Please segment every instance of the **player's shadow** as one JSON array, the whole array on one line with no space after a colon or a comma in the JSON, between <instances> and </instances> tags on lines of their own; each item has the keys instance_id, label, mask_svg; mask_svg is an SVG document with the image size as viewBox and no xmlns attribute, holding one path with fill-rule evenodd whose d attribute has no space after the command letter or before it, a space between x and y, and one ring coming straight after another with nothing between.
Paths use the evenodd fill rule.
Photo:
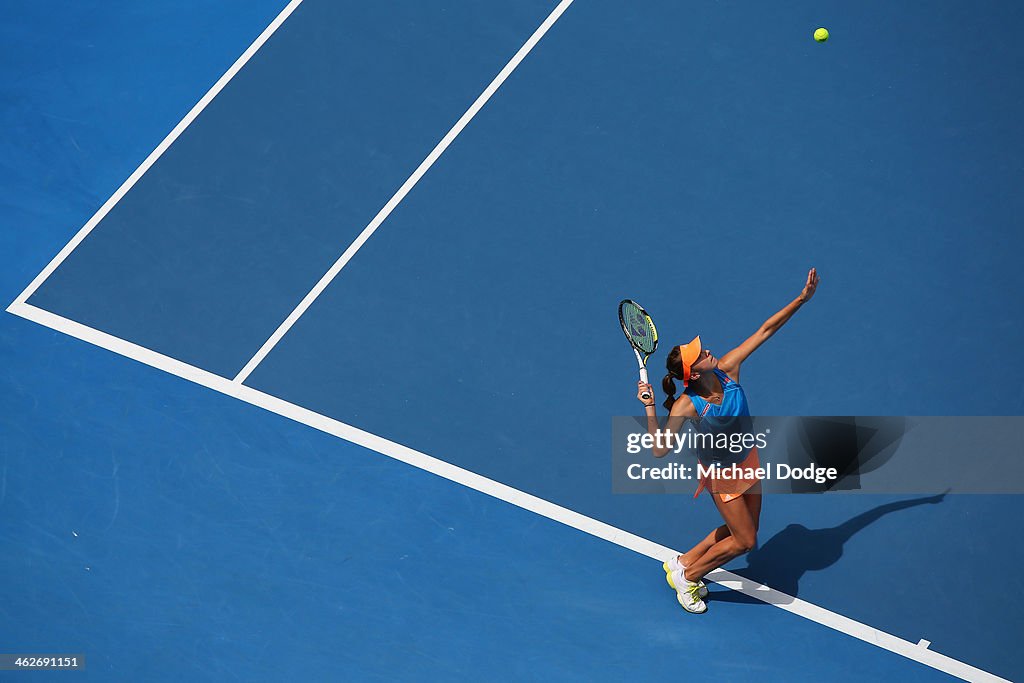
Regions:
<instances>
[{"instance_id":1,"label":"player's shadow","mask_svg":"<svg viewBox=\"0 0 1024 683\"><path fill-rule=\"evenodd\" d=\"M799 524L791 524L747 555L748 566L731 572L752 583L745 587L754 590L756 584L767 586L777 592L761 592L767 600L760 600L737 590L713 590L710 599L719 602L786 604L798 595L799 581L806 572L822 570L836 563L841 558L844 544L855 534L887 514L923 504L938 504L945 498L945 494L884 504L863 513L835 527L820 529L811 529Z\"/></svg>"}]
</instances>

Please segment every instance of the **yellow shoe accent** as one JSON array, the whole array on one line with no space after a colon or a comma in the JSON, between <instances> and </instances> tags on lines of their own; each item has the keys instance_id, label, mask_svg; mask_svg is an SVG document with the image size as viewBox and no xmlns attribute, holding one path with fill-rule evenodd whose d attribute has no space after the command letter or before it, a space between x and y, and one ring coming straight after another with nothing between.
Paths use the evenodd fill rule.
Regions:
<instances>
[{"instance_id":1,"label":"yellow shoe accent","mask_svg":"<svg viewBox=\"0 0 1024 683\"><path fill-rule=\"evenodd\" d=\"M673 581L671 573L666 573L666 580L670 586L673 590L676 590L676 587Z\"/></svg>"}]
</instances>

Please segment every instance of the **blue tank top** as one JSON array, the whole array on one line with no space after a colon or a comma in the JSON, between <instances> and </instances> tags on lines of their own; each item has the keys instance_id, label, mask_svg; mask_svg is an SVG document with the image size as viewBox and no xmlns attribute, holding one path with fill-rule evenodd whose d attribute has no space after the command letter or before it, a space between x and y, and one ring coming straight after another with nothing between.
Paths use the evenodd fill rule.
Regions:
<instances>
[{"instance_id":1,"label":"blue tank top","mask_svg":"<svg viewBox=\"0 0 1024 683\"><path fill-rule=\"evenodd\" d=\"M732 380L721 370L716 367L714 371L722 386L724 396L720 405L713 404L698 395L688 387L683 393L689 397L699 417L695 429L700 432L716 435L738 433L749 433L751 428L750 412L745 394L740 384ZM746 453L734 452L727 449L699 449L698 456L702 462L726 465L741 461L746 457Z\"/></svg>"},{"instance_id":2,"label":"blue tank top","mask_svg":"<svg viewBox=\"0 0 1024 683\"><path fill-rule=\"evenodd\" d=\"M717 417L750 416L749 408L745 394L739 383L733 381L721 369L715 368L714 372L721 383L724 395L720 405L710 403L698 395L690 388L686 388L683 393L689 397L698 415L703 418L708 416Z\"/></svg>"}]
</instances>

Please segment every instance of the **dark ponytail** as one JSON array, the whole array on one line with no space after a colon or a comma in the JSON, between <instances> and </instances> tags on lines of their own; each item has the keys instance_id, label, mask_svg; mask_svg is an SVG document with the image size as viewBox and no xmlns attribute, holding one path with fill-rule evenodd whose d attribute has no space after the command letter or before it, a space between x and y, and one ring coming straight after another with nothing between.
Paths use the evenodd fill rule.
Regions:
<instances>
[{"instance_id":1,"label":"dark ponytail","mask_svg":"<svg viewBox=\"0 0 1024 683\"><path fill-rule=\"evenodd\" d=\"M670 411L676 399L676 386L673 379L682 377L683 370L680 355L679 347L675 346L669 354L666 360L666 368L668 372L662 381L662 388L667 397L663 404L666 410Z\"/></svg>"},{"instance_id":2,"label":"dark ponytail","mask_svg":"<svg viewBox=\"0 0 1024 683\"><path fill-rule=\"evenodd\" d=\"M675 395L676 391L676 387L674 383L672 374L670 373L665 375L662 381L662 388L667 397L663 404L667 412L670 411L676 399Z\"/></svg>"}]
</instances>

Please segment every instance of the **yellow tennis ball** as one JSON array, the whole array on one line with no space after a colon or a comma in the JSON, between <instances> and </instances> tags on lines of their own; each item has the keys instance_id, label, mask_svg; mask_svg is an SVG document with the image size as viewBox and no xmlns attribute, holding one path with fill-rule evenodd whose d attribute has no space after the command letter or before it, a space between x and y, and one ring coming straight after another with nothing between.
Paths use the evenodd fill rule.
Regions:
<instances>
[{"instance_id":1,"label":"yellow tennis ball","mask_svg":"<svg viewBox=\"0 0 1024 683\"><path fill-rule=\"evenodd\" d=\"M829 37L829 33L827 29L822 27L815 30L813 36L816 41L822 43L827 41Z\"/></svg>"}]
</instances>

